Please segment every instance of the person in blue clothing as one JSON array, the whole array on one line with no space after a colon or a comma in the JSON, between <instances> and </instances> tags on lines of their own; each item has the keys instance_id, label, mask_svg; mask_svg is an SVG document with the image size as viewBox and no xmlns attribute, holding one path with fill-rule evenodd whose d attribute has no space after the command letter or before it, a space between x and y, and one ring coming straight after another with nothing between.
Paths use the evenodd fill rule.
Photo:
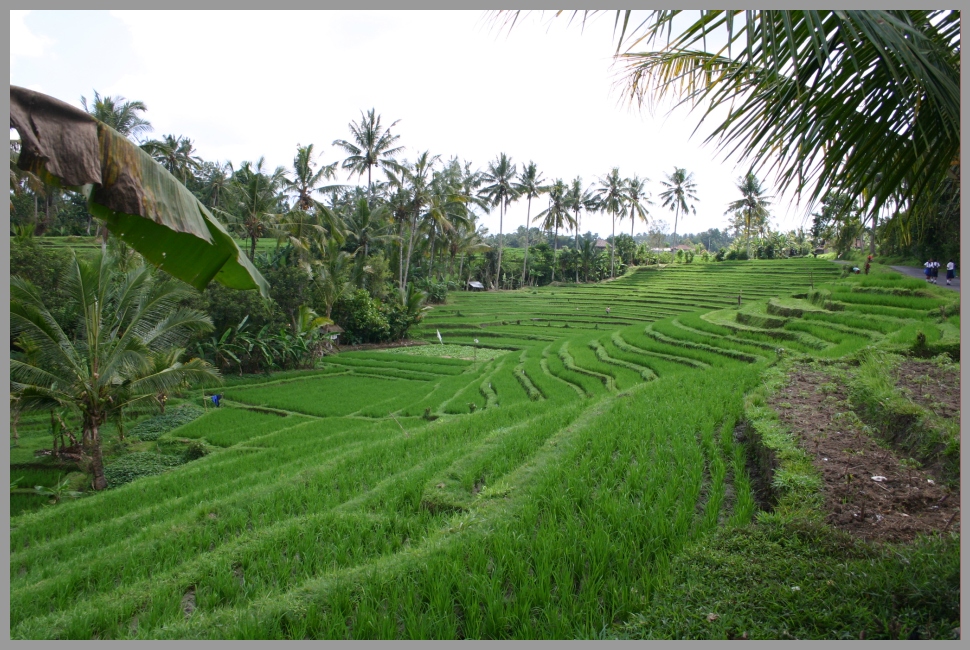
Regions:
<instances>
[{"instance_id":1,"label":"person in blue clothing","mask_svg":"<svg viewBox=\"0 0 970 650\"><path fill-rule=\"evenodd\" d=\"M946 266L946 284L951 286L951 282L955 277L955 264L951 257Z\"/></svg>"},{"instance_id":2,"label":"person in blue clothing","mask_svg":"<svg viewBox=\"0 0 970 650\"><path fill-rule=\"evenodd\" d=\"M211 396L212 401L215 407L219 407L220 405L221 395L219 394L215 394Z\"/></svg>"}]
</instances>

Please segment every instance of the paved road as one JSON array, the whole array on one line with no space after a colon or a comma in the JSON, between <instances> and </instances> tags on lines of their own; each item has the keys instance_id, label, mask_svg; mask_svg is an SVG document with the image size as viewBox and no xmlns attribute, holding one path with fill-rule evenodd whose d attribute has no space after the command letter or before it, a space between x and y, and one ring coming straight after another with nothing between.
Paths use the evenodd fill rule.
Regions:
<instances>
[{"instance_id":1,"label":"paved road","mask_svg":"<svg viewBox=\"0 0 970 650\"><path fill-rule=\"evenodd\" d=\"M915 267L899 266L891 266L889 267L905 275L922 279L925 279L923 269ZM937 286L954 290L959 292L960 282L959 277L951 281L952 285L946 285L945 272L945 268L941 268Z\"/></svg>"}]
</instances>

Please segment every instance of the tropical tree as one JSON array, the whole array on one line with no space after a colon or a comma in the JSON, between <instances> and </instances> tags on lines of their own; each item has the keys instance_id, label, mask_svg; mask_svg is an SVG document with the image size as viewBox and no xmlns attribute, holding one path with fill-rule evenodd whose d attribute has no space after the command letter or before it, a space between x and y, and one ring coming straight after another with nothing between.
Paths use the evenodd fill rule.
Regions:
<instances>
[{"instance_id":1,"label":"tropical tree","mask_svg":"<svg viewBox=\"0 0 970 650\"><path fill-rule=\"evenodd\" d=\"M530 161L525 167L520 175L516 186L516 190L519 195L527 197L527 216L525 228L526 239L524 249L524 257L521 284L525 285L528 261L529 239L529 227L531 223L531 200L537 197L547 189L542 186L543 179L541 172L539 172L535 163Z\"/></svg>"},{"instance_id":2,"label":"tropical tree","mask_svg":"<svg viewBox=\"0 0 970 650\"><path fill-rule=\"evenodd\" d=\"M549 206L535 217L534 221L541 221L543 229L554 230L553 260L551 281L555 280L555 274L558 243L558 230L562 227L576 224L573 218L569 213L569 207L567 199L568 188L560 178L546 189L549 196Z\"/></svg>"},{"instance_id":3,"label":"tropical tree","mask_svg":"<svg viewBox=\"0 0 970 650\"><path fill-rule=\"evenodd\" d=\"M287 190L294 198L294 208L307 212L314 208L317 203L313 197L313 192L324 193L343 186L334 184L322 186L322 182L335 179L336 170L338 163L316 167L313 152L314 145L312 143L306 146L297 145L297 152L293 162L292 177L287 177L283 180Z\"/></svg>"},{"instance_id":4,"label":"tropical tree","mask_svg":"<svg viewBox=\"0 0 970 650\"><path fill-rule=\"evenodd\" d=\"M676 237L678 218L681 213L687 214L689 212L697 215L693 202L697 201L696 190L696 185L693 180L693 173L688 174L684 168L675 167L673 174L665 174L666 180L660 182L666 189L660 193L662 205L675 212L675 220L673 233Z\"/></svg>"},{"instance_id":5,"label":"tropical tree","mask_svg":"<svg viewBox=\"0 0 970 650\"><path fill-rule=\"evenodd\" d=\"M600 209L607 212L611 215L613 240L615 240L615 227L617 214L623 210L627 194L626 181L620 177L618 169L614 167L609 174L599 180L596 194L599 200ZM615 276L615 245L611 245L610 263L611 267L611 278Z\"/></svg>"},{"instance_id":6,"label":"tropical tree","mask_svg":"<svg viewBox=\"0 0 970 650\"><path fill-rule=\"evenodd\" d=\"M330 320L334 304L341 298L349 294L353 290L350 281L352 262L351 254L341 249L339 243L333 239L327 239L321 242L321 258L315 262L316 268L315 280L319 288L325 307L325 317Z\"/></svg>"},{"instance_id":7,"label":"tropical tree","mask_svg":"<svg viewBox=\"0 0 970 650\"><path fill-rule=\"evenodd\" d=\"M395 207L394 211L395 219L399 220L402 236L402 250L403 248L403 229L405 225L409 228L407 252L403 255L398 289L405 289L410 269L410 264L421 220L428 205L432 202L434 191L432 184L433 167L440 159L440 155L432 155L427 150L418 156L414 163L404 162L398 166L400 177L392 172L388 173L391 182L399 188L400 192L396 195L394 203Z\"/></svg>"},{"instance_id":8,"label":"tropical tree","mask_svg":"<svg viewBox=\"0 0 970 650\"><path fill-rule=\"evenodd\" d=\"M173 175L185 184L190 174L193 174L201 169L202 161L195 153L194 146L191 139L181 136L168 135L163 136L162 140L150 140L142 144L141 148Z\"/></svg>"},{"instance_id":9,"label":"tropical tree","mask_svg":"<svg viewBox=\"0 0 970 650\"><path fill-rule=\"evenodd\" d=\"M631 237L634 237L634 228L637 217L645 224L649 224L649 211L647 206L652 204L649 192L646 188L647 178L641 179L635 174L633 177L625 182L627 191L626 200L630 208L630 212L629 217L631 221Z\"/></svg>"},{"instance_id":10,"label":"tropical tree","mask_svg":"<svg viewBox=\"0 0 970 650\"><path fill-rule=\"evenodd\" d=\"M767 223L769 201L771 197L765 194L765 189L753 172L749 172L744 176L738 179L736 187L743 197L729 204L725 214L741 214L745 225L746 243L747 254L751 256L750 237L751 228L753 224L759 229L763 229L762 223Z\"/></svg>"},{"instance_id":11,"label":"tropical tree","mask_svg":"<svg viewBox=\"0 0 970 650\"><path fill-rule=\"evenodd\" d=\"M353 210L345 221L349 240L355 246L354 255L359 256L361 260L366 259L369 254L371 244L389 241L394 237L385 233L387 219L389 212L387 206L379 206L372 209L365 198L360 198L356 203Z\"/></svg>"},{"instance_id":12,"label":"tropical tree","mask_svg":"<svg viewBox=\"0 0 970 650\"><path fill-rule=\"evenodd\" d=\"M595 196L590 189L584 190L582 186L582 178L578 176L571 182L566 198L566 204L568 209L572 210L574 214L573 225L576 242L576 249L580 252L580 241L578 231L580 226L581 214L582 210L591 211L599 211L599 203ZM576 281L579 282L579 265L577 265L576 272Z\"/></svg>"},{"instance_id":13,"label":"tropical tree","mask_svg":"<svg viewBox=\"0 0 970 650\"><path fill-rule=\"evenodd\" d=\"M249 260L254 260L257 241L262 237L275 234L281 206L280 192L285 184L285 169L280 166L270 173L265 166L265 157L260 157L255 164L245 160L233 175L230 187L229 211L220 211L242 235L250 240Z\"/></svg>"},{"instance_id":14,"label":"tropical tree","mask_svg":"<svg viewBox=\"0 0 970 650\"><path fill-rule=\"evenodd\" d=\"M124 136L135 139L144 134L152 131L152 125L138 114L146 112L147 108L143 102L138 100L130 101L122 96L101 96L95 89L93 103L89 106L85 97L81 96L81 104L85 112L113 129Z\"/></svg>"},{"instance_id":15,"label":"tropical tree","mask_svg":"<svg viewBox=\"0 0 970 650\"><path fill-rule=\"evenodd\" d=\"M348 125L352 135L352 142L339 139L334 141L332 145L342 148L348 155L341 167L361 177L366 170L368 178L368 192L371 201L373 199L372 168L380 166L384 171L397 169L397 164L393 156L403 150L402 146L393 146L400 136L391 134L390 130L400 121L394 121L385 129L381 124L381 118L373 108L362 114L359 123L352 122Z\"/></svg>"},{"instance_id":16,"label":"tropical tree","mask_svg":"<svg viewBox=\"0 0 970 650\"><path fill-rule=\"evenodd\" d=\"M499 245L497 253L497 264L496 281L500 280L503 245L503 227L504 215L508 205L519 196L515 180L516 166L505 153L500 153L496 159L489 163L487 169L482 175L483 186L480 192L492 207L498 207L500 215L499 234Z\"/></svg>"},{"instance_id":17,"label":"tropical tree","mask_svg":"<svg viewBox=\"0 0 970 650\"><path fill-rule=\"evenodd\" d=\"M192 291L176 280L158 281L146 265L122 275L115 272L109 258L101 254L86 262L73 257L65 282L82 318L78 341L70 339L45 304L43 296L30 282L18 277L11 278L11 332L34 348L34 354L11 362L11 392L18 396L23 410L46 410L68 406L81 416L84 450L90 460L95 490L107 488L102 461L100 426L121 409L173 390L187 381L218 381L217 371L197 358L184 363L175 361L158 368L157 362L165 352L181 345L189 336L211 330L212 322L205 313L178 306Z\"/></svg>"}]
</instances>

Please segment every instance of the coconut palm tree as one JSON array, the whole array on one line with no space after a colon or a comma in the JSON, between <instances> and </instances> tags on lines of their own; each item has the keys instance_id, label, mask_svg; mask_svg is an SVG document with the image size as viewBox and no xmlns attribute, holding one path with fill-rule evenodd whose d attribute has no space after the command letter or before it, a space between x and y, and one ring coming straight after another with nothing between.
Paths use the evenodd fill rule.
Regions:
<instances>
[{"instance_id":1,"label":"coconut palm tree","mask_svg":"<svg viewBox=\"0 0 970 650\"><path fill-rule=\"evenodd\" d=\"M266 169L264 157L260 157L255 164L245 160L233 175L230 185L231 200L227 201L229 211L218 210L250 241L249 259L254 260L256 245L259 238L276 234L276 223L279 219L281 198L280 193L285 183L285 169L281 166L270 172Z\"/></svg>"},{"instance_id":2,"label":"coconut palm tree","mask_svg":"<svg viewBox=\"0 0 970 650\"><path fill-rule=\"evenodd\" d=\"M538 214L533 221L541 221L543 229L554 230L554 249L551 282L555 279L556 260L558 245L558 229L575 224L573 217L569 213L567 197L568 188L561 179L557 179L553 184L546 189L549 196L549 207Z\"/></svg>"},{"instance_id":3,"label":"coconut palm tree","mask_svg":"<svg viewBox=\"0 0 970 650\"><path fill-rule=\"evenodd\" d=\"M352 269L352 258L351 254L340 249L340 244L332 238L320 241L321 259L314 262L317 270L314 276L315 280L321 291L326 310L325 317L330 320L334 304L342 297L348 294L352 289L350 280Z\"/></svg>"},{"instance_id":4,"label":"coconut palm tree","mask_svg":"<svg viewBox=\"0 0 970 650\"><path fill-rule=\"evenodd\" d=\"M81 96L81 104L85 112L106 124L122 135L135 139L144 134L152 131L152 126L150 122L140 117L139 113L143 113L148 110L144 103L138 100L129 101L123 96L102 96L95 90L93 103L89 107L85 97Z\"/></svg>"},{"instance_id":5,"label":"coconut palm tree","mask_svg":"<svg viewBox=\"0 0 970 650\"><path fill-rule=\"evenodd\" d=\"M480 192L492 207L498 207L500 214L499 237L499 245L497 257L497 264L496 281L500 280L503 245L503 227L504 215L508 205L519 196L515 182L516 166L505 153L500 153L496 159L488 164L487 170L482 175L483 186Z\"/></svg>"},{"instance_id":6,"label":"coconut palm tree","mask_svg":"<svg viewBox=\"0 0 970 650\"><path fill-rule=\"evenodd\" d=\"M40 292L28 281L18 277L11 278L11 332L33 347L34 354L21 360L11 360L11 390L25 410L44 410L67 407L81 415L84 453L90 458L95 490L107 488L102 459L100 426L122 409L165 393L189 381L214 382L220 377L210 365L196 358L182 364L163 354L185 342L191 335L212 330L211 319L203 312L178 306L191 293L188 286L174 280L158 281L146 265L123 274L114 271L110 258L99 254L85 262L74 256L65 279L72 300L82 316L79 340L70 339L45 304ZM164 356L170 363L157 365Z\"/></svg>"},{"instance_id":7,"label":"coconut palm tree","mask_svg":"<svg viewBox=\"0 0 970 650\"><path fill-rule=\"evenodd\" d=\"M352 135L353 142L340 139L333 141L333 145L341 148L350 155L342 163L342 168L350 170L351 175L356 174L361 177L366 170L368 178L368 191L370 200L373 200L372 168L379 167L386 171L396 169L398 165L392 156L402 151L403 147L394 145L400 136L389 132L400 120L393 121L386 129L381 124L381 118L373 108L362 114L360 123L352 122L348 125Z\"/></svg>"},{"instance_id":8,"label":"coconut palm tree","mask_svg":"<svg viewBox=\"0 0 970 650\"><path fill-rule=\"evenodd\" d=\"M525 196L527 200L526 239L521 284L524 285L526 281L529 243L528 239L531 220L531 200L537 197L547 189L542 186L543 179L541 172L538 171L535 163L530 161L525 167L520 175L516 186L516 190L520 196Z\"/></svg>"},{"instance_id":9,"label":"coconut palm tree","mask_svg":"<svg viewBox=\"0 0 970 650\"><path fill-rule=\"evenodd\" d=\"M693 173L688 174L684 168L675 167L673 174L666 174L666 180L660 182L667 189L660 193L663 206L675 212L675 221L673 234L676 235L678 219L680 214L690 212L696 215L696 209L693 202L698 200L695 193L696 187L693 178Z\"/></svg>"},{"instance_id":10,"label":"coconut palm tree","mask_svg":"<svg viewBox=\"0 0 970 650\"><path fill-rule=\"evenodd\" d=\"M313 192L324 193L344 186L337 184L321 185L324 181L333 180L336 174L337 162L327 165L322 165L316 168L313 151L314 146L312 143L306 146L297 145L297 152L293 162L292 177L287 177L283 180L288 191L295 199L294 208L303 211L310 211L317 203L313 198Z\"/></svg>"},{"instance_id":11,"label":"coconut palm tree","mask_svg":"<svg viewBox=\"0 0 970 650\"><path fill-rule=\"evenodd\" d=\"M634 237L634 228L636 219L638 216L643 223L648 224L650 215L647 206L653 204L649 192L646 188L647 178L641 179L635 174L631 179L627 179L626 183L627 193L626 200L630 208L630 212L629 217L631 221L631 237Z\"/></svg>"},{"instance_id":12,"label":"coconut palm tree","mask_svg":"<svg viewBox=\"0 0 970 650\"><path fill-rule=\"evenodd\" d=\"M391 183L400 189L395 198L394 218L399 221L402 235L402 254L403 252L403 229L406 224L409 229L407 250L401 262L402 267L399 279L399 289L405 290L410 268L410 264L419 227L426 208L431 202L434 191L432 187L433 167L440 159L440 155L431 155L429 151L424 151L412 164L405 161L398 166L400 177L392 171L388 173Z\"/></svg>"},{"instance_id":13,"label":"coconut palm tree","mask_svg":"<svg viewBox=\"0 0 970 650\"><path fill-rule=\"evenodd\" d=\"M599 210L599 203L595 196L590 189L583 190L581 177L577 176L570 184L566 199L567 208L573 211L574 215L573 224L577 251L580 251L580 243L578 231L580 226L581 216L582 211L594 212ZM579 282L579 269L577 265L576 274L576 281Z\"/></svg>"},{"instance_id":14,"label":"coconut palm tree","mask_svg":"<svg viewBox=\"0 0 970 650\"><path fill-rule=\"evenodd\" d=\"M180 179L184 185L189 175L200 170L202 163L201 159L195 155L195 150L191 139L185 137L170 134L163 136L162 140L150 140L143 143L141 147L174 176Z\"/></svg>"},{"instance_id":15,"label":"coconut palm tree","mask_svg":"<svg viewBox=\"0 0 970 650\"><path fill-rule=\"evenodd\" d=\"M745 223L746 243L746 248L749 259L751 255L750 236L751 228L753 224L760 229L764 229L762 225L767 223L768 209L771 197L765 194L765 190L756 176L751 171L737 180L737 188L743 197L729 204L725 214L741 214Z\"/></svg>"},{"instance_id":16,"label":"coconut palm tree","mask_svg":"<svg viewBox=\"0 0 970 650\"><path fill-rule=\"evenodd\" d=\"M608 175L599 179L598 188L596 194L599 200L600 208L611 215L612 225L612 234L614 243L616 238L615 227L617 214L624 210L627 191L625 180L620 177L618 169L614 167ZM611 278L615 276L615 244L611 244L610 248Z\"/></svg>"}]
</instances>

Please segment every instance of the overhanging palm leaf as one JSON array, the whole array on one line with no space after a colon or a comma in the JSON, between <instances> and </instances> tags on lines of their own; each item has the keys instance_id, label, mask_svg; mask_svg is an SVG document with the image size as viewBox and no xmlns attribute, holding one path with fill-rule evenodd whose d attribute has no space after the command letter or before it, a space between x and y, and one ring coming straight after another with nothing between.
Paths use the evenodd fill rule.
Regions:
<instances>
[{"instance_id":1,"label":"overhanging palm leaf","mask_svg":"<svg viewBox=\"0 0 970 650\"><path fill-rule=\"evenodd\" d=\"M213 280L235 289L256 289L268 296L268 285L216 218L174 177L128 139L86 113L54 98L12 85L10 121L21 137L22 149L18 162L20 168L33 173L47 183L81 191L87 196L89 212L105 222L109 230L136 250L148 261L200 290Z\"/></svg>"}]
</instances>

